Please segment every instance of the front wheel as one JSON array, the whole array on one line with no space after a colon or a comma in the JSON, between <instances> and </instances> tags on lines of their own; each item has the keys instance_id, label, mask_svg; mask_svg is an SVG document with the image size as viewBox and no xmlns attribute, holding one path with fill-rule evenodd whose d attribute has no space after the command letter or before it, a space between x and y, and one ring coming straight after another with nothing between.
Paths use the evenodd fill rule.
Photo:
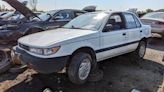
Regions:
<instances>
[{"instance_id":1,"label":"front wheel","mask_svg":"<svg viewBox=\"0 0 164 92\"><path fill-rule=\"evenodd\" d=\"M76 54L72 57L71 62L68 68L68 75L71 82L77 84L84 84L88 79L88 77L91 71L93 59L92 59L91 55L90 55L86 53L81 52Z\"/></svg>"}]
</instances>

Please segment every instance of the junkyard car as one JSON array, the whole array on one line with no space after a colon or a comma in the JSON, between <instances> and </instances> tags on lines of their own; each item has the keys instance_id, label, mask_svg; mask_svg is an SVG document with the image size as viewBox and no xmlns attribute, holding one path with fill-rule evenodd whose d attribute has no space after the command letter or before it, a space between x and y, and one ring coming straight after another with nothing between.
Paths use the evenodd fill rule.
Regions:
<instances>
[{"instance_id":1,"label":"junkyard car","mask_svg":"<svg viewBox=\"0 0 164 92\"><path fill-rule=\"evenodd\" d=\"M0 22L0 27L4 27L7 25L14 24L15 24L15 25L20 23L21 21L25 21L27 19L22 15L23 14L18 13L14 14L11 16L5 19L2 19ZM0 28L0 29L1 29L2 28Z\"/></svg>"},{"instance_id":2,"label":"junkyard car","mask_svg":"<svg viewBox=\"0 0 164 92\"><path fill-rule=\"evenodd\" d=\"M164 35L164 12L151 12L153 13L149 13L143 16L141 19L144 24L151 25L152 29L152 33L157 33L162 35L163 37Z\"/></svg>"},{"instance_id":3,"label":"junkyard car","mask_svg":"<svg viewBox=\"0 0 164 92\"><path fill-rule=\"evenodd\" d=\"M42 32L26 36L19 39L18 44L16 48L16 52L21 60L23 64L25 64L32 68L41 73L49 73L58 72L66 68L70 81L77 84L82 84L86 82L90 73L96 68L96 63L103 60L117 56L127 53L134 52L135 57L141 58L145 55L147 40L151 35L151 27L148 25L143 25L140 21L134 14L127 12L94 12L92 13L88 13L80 16L74 19L67 24L61 28L44 32Z\"/></svg>"},{"instance_id":4,"label":"junkyard car","mask_svg":"<svg viewBox=\"0 0 164 92\"><path fill-rule=\"evenodd\" d=\"M0 42L4 44L8 44L8 43L12 42L12 43L17 41L17 39L24 35L28 35L29 34L38 32L50 29L53 29L62 26L67 23L74 18L82 14L86 13L85 11L79 10L67 9L55 10L43 13L38 16L38 15L33 12L21 3L19 1L15 0L2 0L4 1L11 5L14 8L25 16L27 20L22 20L18 23L7 23L6 25L0 26Z\"/></svg>"},{"instance_id":5,"label":"junkyard car","mask_svg":"<svg viewBox=\"0 0 164 92\"><path fill-rule=\"evenodd\" d=\"M22 19L18 21L15 21L18 23L14 23L10 21L12 20L6 22L4 26L0 26L0 73L1 73L7 70L7 67L8 69L10 65L9 61L13 61L11 62L15 64L19 63L21 63L14 59L16 58L11 58L10 52L13 45L14 47L17 43L17 39L25 35L26 35L42 31L50 29L58 28L58 27L62 26L74 18L78 16L87 12L94 11L95 7L92 7L90 10L90 7L88 7L83 10L67 9L63 9L50 11L40 14L40 12L33 12L24 5L26 5L26 1L25 3L20 3L19 1L15 0L2 0L4 1L11 5L11 6L17 10L15 11L21 13L25 18ZM5 62L7 62L7 66L6 64ZM14 16L13 16L14 18L16 17ZM88 10L90 11L87 11ZM38 15L39 14L41 15Z\"/></svg>"}]
</instances>

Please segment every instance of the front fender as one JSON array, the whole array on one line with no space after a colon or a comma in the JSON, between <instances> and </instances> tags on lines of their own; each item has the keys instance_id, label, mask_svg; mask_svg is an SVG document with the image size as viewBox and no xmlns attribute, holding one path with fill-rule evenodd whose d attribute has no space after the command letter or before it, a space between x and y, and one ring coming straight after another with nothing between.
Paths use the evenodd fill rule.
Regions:
<instances>
[{"instance_id":1,"label":"front fender","mask_svg":"<svg viewBox=\"0 0 164 92\"><path fill-rule=\"evenodd\" d=\"M99 42L99 38L95 38L93 39L89 39L81 41L71 43L62 45L60 49L54 56L57 57L71 55L77 50L84 47L88 47L93 49L94 50L100 49L99 48L99 44L100 46Z\"/></svg>"}]
</instances>

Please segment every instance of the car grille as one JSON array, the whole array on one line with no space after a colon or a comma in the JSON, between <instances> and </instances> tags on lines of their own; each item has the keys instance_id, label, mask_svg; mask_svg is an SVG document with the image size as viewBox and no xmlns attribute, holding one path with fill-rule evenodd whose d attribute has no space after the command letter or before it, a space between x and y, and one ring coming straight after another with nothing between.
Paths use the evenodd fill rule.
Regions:
<instances>
[{"instance_id":1,"label":"car grille","mask_svg":"<svg viewBox=\"0 0 164 92\"><path fill-rule=\"evenodd\" d=\"M24 45L19 43L19 47L21 47L21 48L26 50L29 51L29 46Z\"/></svg>"}]
</instances>

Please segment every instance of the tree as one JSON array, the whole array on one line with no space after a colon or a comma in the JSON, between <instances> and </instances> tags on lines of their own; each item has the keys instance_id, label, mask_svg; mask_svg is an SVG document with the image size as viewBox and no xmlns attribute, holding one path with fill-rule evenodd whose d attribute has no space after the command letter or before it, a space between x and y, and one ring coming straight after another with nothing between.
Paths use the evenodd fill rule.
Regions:
<instances>
[{"instance_id":1,"label":"tree","mask_svg":"<svg viewBox=\"0 0 164 92\"><path fill-rule=\"evenodd\" d=\"M32 8L33 11L37 11L36 7L38 3L37 0L30 0L29 3Z\"/></svg>"},{"instance_id":2,"label":"tree","mask_svg":"<svg viewBox=\"0 0 164 92\"><path fill-rule=\"evenodd\" d=\"M147 13L153 12L153 10L151 9L147 9L146 12Z\"/></svg>"},{"instance_id":3,"label":"tree","mask_svg":"<svg viewBox=\"0 0 164 92\"><path fill-rule=\"evenodd\" d=\"M141 17L146 14L154 11L151 9L147 9L144 11L139 11L137 12L139 16L140 17Z\"/></svg>"}]
</instances>

